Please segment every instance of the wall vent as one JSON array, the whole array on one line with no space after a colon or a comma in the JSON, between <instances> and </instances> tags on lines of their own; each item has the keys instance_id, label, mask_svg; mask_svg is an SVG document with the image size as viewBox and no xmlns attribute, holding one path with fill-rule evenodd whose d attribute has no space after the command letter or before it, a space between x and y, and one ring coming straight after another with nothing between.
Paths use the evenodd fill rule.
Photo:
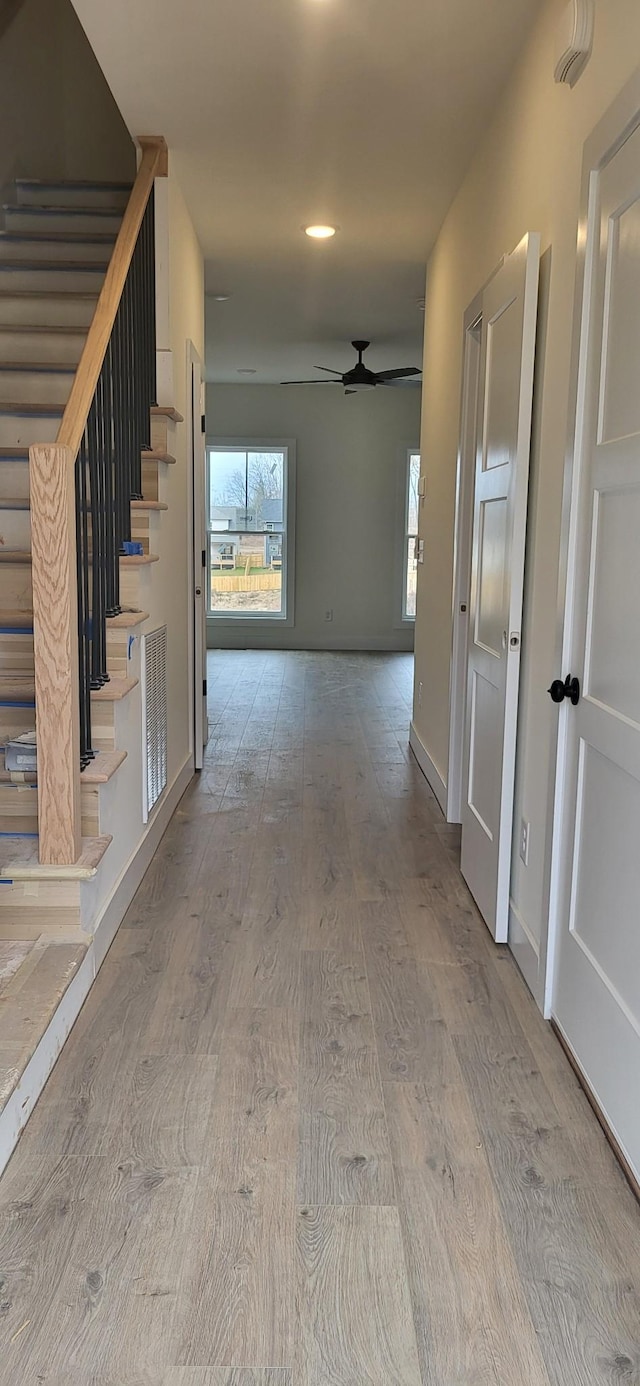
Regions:
<instances>
[{"instance_id":1,"label":"wall vent","mask_svg":"<svg viewBox=\"0 0 640 1386\"><path fill-rule=\"evenodd\" d=\"M143 729L143 821L147 822L151 812L167 784L167 681L166 676L167 654L167 628L165 624L142 636L141 668Z\"/></svg>"}]
</instances>

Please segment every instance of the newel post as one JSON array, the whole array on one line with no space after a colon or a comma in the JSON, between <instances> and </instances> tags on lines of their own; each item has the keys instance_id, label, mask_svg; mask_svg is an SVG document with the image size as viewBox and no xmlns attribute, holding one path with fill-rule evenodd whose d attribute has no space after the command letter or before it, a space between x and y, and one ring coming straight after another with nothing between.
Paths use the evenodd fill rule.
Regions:
<instances>
[{"instance_id":1,"label":"newel post","mask_svg":"<svg viewBox=\"0 0 640 1386\"><path fill-rule=\"evenodd\" d=\"M74 457L70 448L57 444L31 445L29 462L32 551L32 568L39 838L39 858L41 863L63 865L75 863L81 854L79 691L79 645L78 636Z\"/></svg>"}]
</instances>

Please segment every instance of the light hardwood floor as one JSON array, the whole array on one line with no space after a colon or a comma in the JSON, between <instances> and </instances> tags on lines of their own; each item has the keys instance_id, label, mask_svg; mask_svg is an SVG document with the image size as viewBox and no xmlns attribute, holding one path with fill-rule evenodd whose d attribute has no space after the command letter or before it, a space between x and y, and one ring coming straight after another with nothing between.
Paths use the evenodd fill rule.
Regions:
<instances>
[{"instance_id":1,"label":"light hardwood floor","mask_svg":"<svg viewBox=\"0 0 640 1386\"><path fill-rule=\"evenodd\" d=\"M213 656L210 669L211 737L205 769L182 801L0 1186L0 1383L57 1386L640 1386L640 1220L639 1209L554 1036L540 1017L506 949L495 949L455 865L458 847L407 748L411 662L406 656L240 653Z\"/></svg>"}]
</instances>

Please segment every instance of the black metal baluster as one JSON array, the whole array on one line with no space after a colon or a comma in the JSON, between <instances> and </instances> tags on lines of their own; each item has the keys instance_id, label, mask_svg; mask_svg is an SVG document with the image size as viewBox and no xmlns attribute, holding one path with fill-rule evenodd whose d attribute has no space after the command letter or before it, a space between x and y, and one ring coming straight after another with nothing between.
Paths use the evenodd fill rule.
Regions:
<instances>
[{"instance_id":1,"label":"black metal baluster","mask_svg":"<svg viewBox=\"0 0 640 1386\"><path fill-rule=\"evenodd\" d=\"M106 617L115 616L119 610L119 559L116 543L115 494L114 489L114 435L113 358L112 340L109 341L102 370L104 418L104 484L105 522L104 526L106 586Z\"/></svg>"},{"instance_id":2,"label":"black metal baluster","mask_svg":"<svg viewBox=\"0 0 640 1386\"><path fill-rule=\"evenodd\" d=\"M91 690L100 688L107 680L107 619L120 611L120 553L131 537L131 500L142 496L142 451L151 447L150 409L156 402L155 216L153 192L148 202L89 415L75 467L81 758L83 767L94 754L91 743Z\"/></svg>"},{"instance_id":3,"label":"black metal baluster","mask_svg":"<svg viewBox=\"0 0 640 1386\"><path fill-rule=\"evenodd\" d=\"M80 694L79 704L80 716L80 757L82 770L93 757L91 737L90 684L90 597L88 541L87 478L87 463L86 442L83 438L75 467L76 527L77 559L79 662Z\"/></svg>"},{"instance_id":4,"label":"black metal baluster","mask_svg":"<svg viewBox=\"0 0 640 1386\"><path fill-rule=\"evenodd\" d=\"M152 187L147 209L148 225L147 280L147 294L149 309L149 401L152 406L157 405L157 388L156 289L155 262L155 192Z\"/></svg>"}]
</instances>

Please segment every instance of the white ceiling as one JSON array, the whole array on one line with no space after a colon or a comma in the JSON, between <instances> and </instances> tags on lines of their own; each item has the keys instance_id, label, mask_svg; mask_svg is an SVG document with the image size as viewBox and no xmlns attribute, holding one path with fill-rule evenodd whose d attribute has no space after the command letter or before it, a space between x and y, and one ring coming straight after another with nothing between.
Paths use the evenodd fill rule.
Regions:
<instances>
[{"instance_id":1,"label":"white ceiling","mask_svg":"<svg viewBox=\"0 0 640 1386\"><path fill-rule=\"evenodd\" d=\"M312 375L315 363L348 369L355 359L348 342L358 336L374 343L366 361L374 369L420 364L422 322L416 301L424 292L425 259L539 2L534 0L325 0L73 0L131 132L164 134L204 251L207 289L233 295L226 304L207 299L207 377L212 380L265 382ZM341 229L332 242L311 242L300 226L316 221L336 223ZM237 375L241 367L255 368L256 376Z\"/></svg>"}]
</instances>

